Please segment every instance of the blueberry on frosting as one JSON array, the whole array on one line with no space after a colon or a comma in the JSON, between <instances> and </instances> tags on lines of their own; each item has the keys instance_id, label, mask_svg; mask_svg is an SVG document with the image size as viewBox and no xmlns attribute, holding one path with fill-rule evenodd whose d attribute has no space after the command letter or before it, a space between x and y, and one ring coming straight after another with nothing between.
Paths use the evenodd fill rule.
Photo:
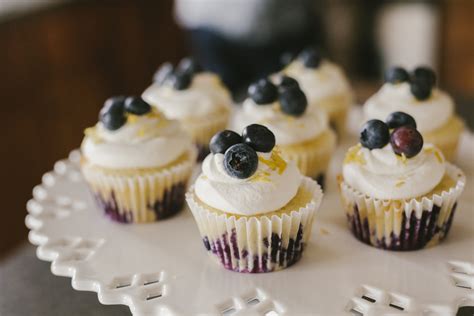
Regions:
<instances>
[{"instance_id":1,"label":"blueberry on frosting","mask_svg":"<svg viewBox=\"0 0 474 316\"><path fill-rule=\"evenodd\" d=\"M242 135L243 142L251 147L256 151L261 152L271 152L274 147L276 142L275 137L272 131L271 131L266 127L262 125L257 124L253 124L248 126L243 130Z\"/></svg>"},{"instance_id":2,"label":"blueberry on frosting","mask_svg":"<svg viewBox=\"0 0 474 316\"><path fill-rule=\"evenodd\" d=\"M124 105L125 97L121 96L113 97L106 100L103 107L100 112L99 119L106 129L111 130L116 130L126 123L126 118L124 110Z\"/></svg>"},{"instance_id":3,"label":"blueberry on frosting","mask_svg":"<svg viewBox=\"0 0 474 316\"><path fill-rule=\"evenodd\" d=\"M387 117L386 122L386 123L390 129L394 129L403 126L409 126L415 128L417 127L415 119L410 115L406 113L402 112L393 112Z\"/></svg>"},{"instance_id":4,"label":"blueberry on frosting","mask_svg":"<svg viewBox=\"0 0 474 316\"><path fill-rule=\"evenodd\" d=\"M173 66L170 62L166 62L161 65L155 73L153 77L153 82L157 83L160 85L162 84L172 75L173 71Z\"/></svg>"},{"instance_id":5,"label":"blueberry on frosting","mask_svg":"<svg viewBox=\"0 0 474 316\"><path fill-rule=\"evenodd\" d=\"M176 90L184 90L188 88L191 84L192 80L192 76L193 75L188 72L175 71L169 78L168 80L173 88Z\"/></svg>"},{"instance_id":6,"label":"blueberry on frosting","mask_svg":"<svg viewBox=\"0 0 474 316\"><path fill-rule=\"evenodd\" d=\"M228 130L224 130L219 132L212 137L210 141L209 147L211 152L215 154L219 153L224 154L228 148L235 144L242 143L242 137L234 131Z\"/></svg>"},{"instance_id":7,"label":"blueberry on frosting","mask_svg":"<svg viewBox=\"0 0 474 316\"><path fill-rule=\"evenodd\" d=\"M151 111L151 106L140 97L128 97L125 101L125 111L132 114L139 115L143 115Z\"/></svg>"},{"instance_id":8,"label":"blueberry on frosting","mask_svg":"<svg viewBox=\"0 0 474 316\"><path fill-rule=\"evenodd\" d=\"M236 144L227 149L225 153L224 160L224 167L226 171L230 176L241 179L245 179L250 177L256 172L258 165L258 158L257 154L254 149L246 144L240 143L241 144Z\"/></svg>"},{"instance_id":9,"label":"blueberry on frosting","mask_svg":"<svg viewBox=\"0 0 474 316\"><path fill-rule=\"evenodd\" d=\"M431 93L432 86L430 84L428 80L414 78L410 84L410 90L412 94L416 99L421 101L424 100L428 99L430 97Z\"/></svg>"},{"instance_id":10,"label":"blueberry on frosting","mask_svg":"<svg viewBox=\"0 0 474 316\"><path fill-rule=\"evenodd\" d=\"M431 87L435 85L436 83L436 75L434 71L430 68L421 66L422 67L417 67L413 72L413 76L415 80L419 80L427 82Z\"/></svg>"},{"instance_id":11,"label":"blueberry on frosting","mask_svg":"<svg viewBox=\"0 0 474 316\"><path fill-rule=\"evenodd\" d=\"M278 88L279 92L282 92L288 89L293 89L300 88L299 84L296 79L293 78L288 76L282 76L279 83Z\"/></svg>"},{"instance_id":12,"label":"blueberry on frosting","mask_svg":"<svg viewBox=\"0 0 474 316\"><path fill-rule=\"evenodd\" d=\"M180 72L184 72L188 73L192 75L198 73L202 71L202 69L200 65L194 58L190 57L186 57L181 60L177 67L177 71Z\"/></svg>"},{"instance_id":13,"label":"blueberry on frosting","mask_svg":"<svg viewBox=\"0 0 474 316\"><path fill-rule=\"evenodd\" d=\"M406 82L410 80L410 76L409 74L404 68L400 67L394 67L390 68L385 72L384 77L385 82L388 82L394 84L404 82Z\"/></svg>"},{"instance_id":14,"label":"blueberry on frosting","mask_svg":"<svg viewBox=\"0 0 474 316\"><path fill-rule=\"evenodd\" d=\"M407 158L411 158L415 156L422 150L423 146L423 138L421 134L414 127L408 126L403 126L398 128L393 131L390 137L390 143L394 152L398 155L403 155Z\"/></svg>"},{"instance_id":15,"label":"blueberry on frosting","mask_svg":"<svg viewBox=\"0 0 474 316\"><path fill-rule=\"evenodd\" d=\"M360 135L360 142L362 146L371 149L383 148L384 146L388 144L390 137L389 131L389 127L381 120L374 119L366 122L362 128Z\"/></svg>"},{"instance_id":16,"label":"blueberry on frosting","mask_svg":"<svg viewBox=\"0 0 474 316\"><path fill-rule=\"evenodd\" d=\"M277 89L275 85L267 78L263 78L254 83L249 86L248 91L249 97L257 104L269 104L274 102L277 98Z\"/></svg>"},{"instance_id":17,"label":"blueberry on frosting","mask_svg":"<svg viewBox=\"0 0 474 316\"><path fill-rule=\"evenodd\" d=\"M322 56L318 50L312 47L310 47L305 49L298 55L299 59L301 60L305 67L310 68L318 68L322 60Z\"/></svg>"},{"instance_id":18,"label":"blueberry on frosting","mask_svg":"<svg viewBox=\"0 0 474 316\"><path fill-rule=\"evenodd\" d=\"M287 89L280 93L279 98L281 110L286 114L294 116L299 116L303 115L307 107L308 102L306 96L300 88L293 88L291 89Z\"/></svg>"}]
</instances>

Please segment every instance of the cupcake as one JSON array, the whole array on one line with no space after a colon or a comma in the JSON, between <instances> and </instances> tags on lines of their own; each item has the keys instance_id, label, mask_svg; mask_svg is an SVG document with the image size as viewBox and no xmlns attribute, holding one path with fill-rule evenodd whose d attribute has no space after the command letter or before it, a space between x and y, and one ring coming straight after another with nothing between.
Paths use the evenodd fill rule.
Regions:
<instances>
[{"instance_id":1,"label":"cupcake","mask_svg":"<svg viewBox=\"0 0 474 316\"><path fill-rule=\"evenodd\" d=\"M393 112L398 111L404 112L409 114L415 118L418 126L418 130L422 133L426 142L433 144L442 151L447 160L453 161L457 150L458 141L464 128L463 121L455 114L454 103L451 97L443 91L435 87L436 79L435 73L431 69L423 67L417 67L411 75L404 69L400 67L395 67L388 70L385 75L385 83L377 93L367 100L364 106L364 113L367 119L383 119Z\"/></svg>"},{"instance_id":2,"label":"cupcake","mask_svg":"<svg viewBox=\"0 0 474 316\"><path fill-rule=\"evenodd\" d=\"M163 114L138 97L115 97L107 100L100 114L99 121L96 125L85 130L85 137L81 146L81 169L99 206L109 218L115 221L126 223L151 222L166 218L176 213L183 207L186 187L196 161L196 151L188 134L181 129L177 121L166 119Z\"/></svg>"},{"instance_id":3,"label":"cupcake","mask_svg":"<svg viewBox=\"0 0 474 316\"><path fill-rule=\"evenodd\" d=\"M329 126L327 114L317 107L307 107L307 100L305 95L299 87L298 82L291 77L283 76L275 81L279 82L277 86L267 79L262 79L250 86L247 99L243 102L242 111L235 115L233 128L240 131L247 125L255 123L267 126L275 135L277 144L285 159L295 161L303 175L316 179L323 185L324 176L329 164L331 156L335 149L336 143L336 135ZM250 125L247 129L253 128Z\"/></svg>"},{"instance_id":4,"label":"cupcake","mask_svg":"<svg viewBox=\"0 0 474 316\"><path fill-rule=\"evenodd\" d=\"M342 135L345 130L346 120L348 110L353 100L353 95L348 80L340 67L333 63L322 58L320 53L313 48L308 48L304 50L282 70L282 73L294 78L297 80L308 99L309 106L312 107L320 106L328 115L331 126L335 129L338 135Z\"/></svg>"},{"instance_id":5,"label":"cupcake","mask_svg":"<svg viewBox=\"0 0 474 316\"><path fill-rule=\"evenodd\" d=\"M204 160L201 173L186 195L186 199L197 223L204 245L210 256L227 269L232 271L253 273L277 271L292 265L300 259L311 234L312 224L322 199L322 192L318 184L313 180L300 174L295 162L285 160L275 146L275 138L270 130L260 125L259 130L245 130L242 136L232 131L226 130L215 135L210 142L211 153Z\"/></svg>"},{"instance_id":6,"label":"cupcake","mask_svg":"<svg viewBox=\"0 0 474 316\"><path fill-rule=\"evenodd\" d=\"M446 237L451 227L458 199L464 188L466 179L462 171L446 161L441 151L433 144L425 144L414 119L408 114L398 112L387 119L386 123L376 119L368 121L361 131L359 144L349 149L343 163L342 175L337 178L350 229L355 237L364 243L380 248L391 250L416 250L436 245Z\"/></svg>"},{"instance_id":7,"label":"cupcake","mask_svg":"<svg viewBox=\"0 0 474 316\"><path fill-rule=\"evenodd\" d=\"M180 121L183 127L191 136L198 149L198 160L202 160L209 152L208 143L213 135L227 126L232 102L230 94L216 74L202 71L196 62L189 58L184 58L174 70L171 64L166 63L159 69L154 78L154 83L143 92L142 96L144 100L164 113L168 118Z\"/></svg>"}]
</instances>

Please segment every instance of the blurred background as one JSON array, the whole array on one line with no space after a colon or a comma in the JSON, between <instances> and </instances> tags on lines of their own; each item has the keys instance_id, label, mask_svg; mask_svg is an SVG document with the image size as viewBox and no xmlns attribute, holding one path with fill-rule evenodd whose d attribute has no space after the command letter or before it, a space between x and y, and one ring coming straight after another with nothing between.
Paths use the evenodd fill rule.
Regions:
<instances>
[{"instance_id":1,"label":"blurred background","mask_svg":"<svg viewBox=\"0 0 474 316\"><path fill-rule=\"evenodd\" d=\"M148 86L157 67L165 61L176 62L185 55L194 54L206 68L220 72L237 96L251 80L280 68L280 56L285 50L296 51L308 44L319 46L329 58L344 67L354 87L358 102L362 102L380 86L384 67L400 64L409 68L419 64L430 65L437 70L441 87L453 95L464 118L472 123L474 110L474 0L418 1L286 0L180 0L175 1L117 0L0 0L0 94L3 122L1 163L4 176L0 189L4 197L0 225L0 261L27 238L27 230L24 225L25 203L31 196L31 190L55 161L66 156L70 150L80 145L84 128L95 123L98 111L107 97L116 94L139 94Z\"/></svg>"}]
</instances>

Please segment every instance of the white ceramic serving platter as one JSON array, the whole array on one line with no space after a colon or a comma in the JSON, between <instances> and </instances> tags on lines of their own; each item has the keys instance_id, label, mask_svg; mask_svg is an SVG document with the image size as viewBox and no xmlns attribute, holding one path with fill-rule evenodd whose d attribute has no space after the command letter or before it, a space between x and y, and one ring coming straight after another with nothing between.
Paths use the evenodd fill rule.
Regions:
<instances>
[{"instance_id":1,"label":"white ceramic serving platter","mask_svg":"<svg viewBox=\"0 0 474 316\"><path fill-rule=\"evenodd\" d=\"M474 305L474 159L474 135L466 133L463 137L457 164L466 172L468 183L460 201L449 236L441 245L432 248L413 252L391 252L372 248L356 240L347 229L345 216L340 203L334 178L340 167L343 153L356 139L349 137L342 141L332 162L323 204L315 222L310 242L300 262L285 270L264 274L241 274L225 270L208 257L190 212L187 208L174 218L152 224L130 225L114 223L105 218L95 205L78 168L79 153L74 150L67 159L58 161L52 170L43 176L42 183L33 189L33 198L27 204L26 224L30 229L29 240L36 245L38 258L52 262L51 269L53 274L72 278L72 287L77 290L96 291L101 304L128 304L132 313L138 315L274 315L455 315L459 306ZM351 116L353 122L358 114L354 112Z\"/></svg>"}]
</instances>

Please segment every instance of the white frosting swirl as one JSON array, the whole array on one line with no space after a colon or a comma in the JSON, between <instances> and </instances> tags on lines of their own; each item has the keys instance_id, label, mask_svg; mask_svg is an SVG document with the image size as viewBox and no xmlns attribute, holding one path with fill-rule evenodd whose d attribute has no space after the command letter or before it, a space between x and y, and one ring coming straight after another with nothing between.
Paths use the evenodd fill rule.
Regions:
<instances>
[{"instance_id":1,"label":"white frosting swirl","mask_svg":"<svg viewBox=\"0 0 474 316\"><path fill-rule=\"evenodd\" d=\"M332 96L345 93L351 93L350 86L346 77L341 68L335 64L325 60L316 68L311 68L305 67L301 61L295 59L287 68L283 70L283 73L297 80L301 88L306 95L311 106L312 106L319 101Z\"/></svg>"},{"instance_id":2,"label":"white frosting swirl","mask_svg":"<svg viewBox=\"0 0 474 316\"><path fill-rule=\"evenodd\" d=\"M438 185L445 173L445 161L441 152L435 147L429 144L425 144L421 152L414 157L407 159L397 155L393 151L390 144L383 148L370 150L359 146L352 147L348 152L343 165L343 177L345 182L359 191L371 197L382 199L406 199L419 197L429 192Z\"/></svg>"},{"instance_id":3,"label":"white frosting swirl","mask_svg":"<svg viewBox=\"0 0 474 316\"><path fill-rule=\"evenodd\" d=\"M93 128L86 129L86 135L81 146L82 153L89 162L95 165L106 168L122 169L133 168L152 168L164 166L176 159L192 146L190 138L181 128L177 121L169 120L155 111L148 114L140 116L132 115L128 115L127 123L119 129L112 131L105 128L101 122L97 123Z\"/></svg>"},{"instance_id":4,"label":"white frosting swirl","mask_svg":"<svg viewBox=\"0 0 474 316\"><path fill-rule=\"evenodd\" d=\"M258 153L259 159L258 169L253 176L247 179L240 179L234 178L227 174L224 168L224 154L211 154L206 157L202 166L202 173L195 182L195 192L198 198L206 204L221 211L228 213L248 216L276 211L286 205L296 194L301 183L302 177L295 163L293 162L285 162L275 150L271 153Z\"/></svg>"},{"instance_id":5,"label":"white frosting swirl","mask_svg":"<svg viewBox=\"0 0 474 316\"><path fill-rule=\"evenodd\" d=\"M298 117L291 116L281 112L278 100L272 104L262 105L256 104L250 97L244 101L241 112L236 114L234 121L234 128L239 131L243 130L248 125L256 123L264 125L274 133L277 145L289 145L303 142L314 138L318 136L329 128L327 114L323 111L316 108L308 108L303 115Z\"/></svg>"},{"instance_id":6,"label":"white frosting swirl","mask_svg":"<svg viewBox=\"0 0 474 316\"><path fill-rule=\"evenodd\" d=\"M385 83L379 91L366 101L364 108L364 113L367 119L375 119L385 120L391 112L401 111L413 116L417 123L417 128L421 133L432 131L444 125L452 117L454 110L454 106L453 101L450 96L436 88L432 90L432 94L428 99L420 101L415 98L410 91L410 85L406 82L397 84Z\"/></svg>"},{"instance_id":7,"label":"white frosting swirl","mask_svg":"<svg viewBox=\"0 0 474 316\"><path fill-rule=\"evenodd\" d=\"M143 92L142 97L148 103L156 107L168 117L174 119L183 119L199 117L206 117L207 115L223 109L229 109L232 101L229 93L216 74L206 72L200 73L194 75L190 86L183 90L175 90L170 85L154 83Z\"/></svg>"}]
</instances>

